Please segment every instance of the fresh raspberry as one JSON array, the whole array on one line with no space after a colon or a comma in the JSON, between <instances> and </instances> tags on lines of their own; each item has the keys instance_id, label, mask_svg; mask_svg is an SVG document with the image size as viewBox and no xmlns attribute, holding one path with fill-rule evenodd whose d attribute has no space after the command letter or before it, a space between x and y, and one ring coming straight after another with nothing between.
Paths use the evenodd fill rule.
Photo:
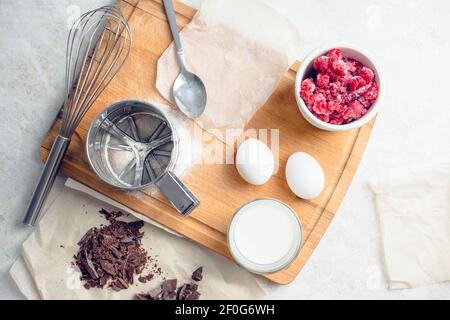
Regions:
<instances>
[{"instance_id":1,"label":"fresh raspberry","mask_svg":"<svg viewBox=\"0 0 450 320\"><path fill-rule=\"evenodd\" d=\"M331 68L337 76L342 77L346 75L347 73L347 67L346 63L342 60L336 60L332 62L331 67Z\"/></svg>"},{"instance_id":2,"label":"fresh raspberry","mask_svg":"<svg viewBox=\"0 0 450 320\"><path fill-rule=\"evenodd\" d=\"M326 56L321 56L317 58L316 58L313 63L313 67L316 71L321 72L327 72L327 71L329 67L329 58Z\"/></svg>"},{"instance_id":3,"label":"fresh raspberry","mask_svg":"<svg viewBox=\"0 0 450 320\"><path fill-rule=\"evenodd\" d=\"M359 101L356 100L349 103L348 109L352 109L353 117L353 118L358 119L364 115L367 111L364 107Z\"/></svg>"},{"instance_id":4,"label":"fresh raspberry","mask_svg":"<svg viewBox=\"0 0 450 320\"><path fill-rule=\"evenodd\" d=\"M352 78L349 83L349 88L351 92L355 91L360 88L365 86L367 83L365 79L363 77L359 76L356 76Z\"/></svg>"},{"instance_id":5,"label":"fresh raspberry","mask_svg":"<svg viewBox=\"0 0 450 320\"><path fill-rule=\"evenodd\" d=\"M334 111L337 113L341 114L341 113L345 111L346 107L344 103L338 103L336 106Z\"/></svg>"},{"instance_id":6,"label":"fresh raspberry","mask_svg":"<svg viewBox=\"0 0 450 320\"><path fill-rule=\"evenodd\" d=\"M329 111L333 112L334 111L337 109L343 108L342 107L342 101L340 101L341 99L333 99L328 102L328 107ZM340 98L340 96L338 97Z\"/></svg>"},{"instance_id":7,"label":"fresh raspberry","mask_svg":"<svg viewBox=\"0 0 450 320\"><path fill-rule=\"evenodd\" d=\"M360 76L365 79L367 83L371 83L374 79L375 76L373 70L369 69L371 68L363 67L360 71Z\"/></svg>"},{"instance_id":8,"label":"fresh raspberry","mask_svg":"<svg viewBox=\"0 0 450 320\"><path fill-rule=\"evenodd\" d=\"M354 112L352 108L348 107L342 113L342 117L346 123L347 122L355 118L355 116Z\"/></svg>"},{"instance_id":9,"label":"fresh raspberry","mask_svg":"<svg viewBox=\"0 0 450 320\"><path fill-rule=\"evenodd\" d=\"M327 52L327 56L330 60L332 63L336 61L341 60L343 56L342 57L342 53L340 49L334 48L336 49L332 49Z\"/></svg>"},{"instance_id":10,"label":"fresh raspberry","mask_svg":"<svg viewBox=\"0 0 450 320\"><path fill-rule=\"evenodd\" d=\"M313 79L312 78L308 78L304 80L303 79L301 86L301 91L303 91L306 93L310 93L310 94L314 93L316 86Z\"/></svg>"},{"instance_id":11,"label":"fresh raspberry","mask_svg":"<svg viewBox=\"0 0 450 320\"><path fill-rule=\"evenodd\" d=\"M339 81L335 81L335 82L329 84L331 94L335 97L339 95L344 94L347 92L347 88L344 84Z\"/></svg>"},{"instance_id":12,"label":"fresh raspberry","mask_svg":"<svg viewBox=\"0 0 450 320\"><path fill-rule=\"evenodd\" d=\"M378 95L378 86L377 82L374 82L370 88L365 92L364 96L368 101L372 103L377 99Z\"/></svg>"},{"instance_id":13,"label":"fresh raspberry","mask_svg":"<svg viewBox=\"0 0 450 320\"><path fill-rule=\"evenodd\" d=\"M312 109L316 114L327 115L329 114L329 111L327 106L327 102L325 97L323 94L319 93L320 94L315 94L313 98L313 105Z\"/></svg>"},{"instance_id":14,"label":"fresh raspberry","mask_svg":"<svg viewBox=\"0 0 450 320\"><path fill-rule=\"evenodd\" d=\"M317 87L316 91L315 89L315 94L321 94L325 97L327 101L333 98L332 97L330 90L325 88Z\"/></svg>"},{"instance_id":15,"label":"fresh raspberry","mask_svg":"<svg viewBox=\"0 0 450 320\"><path fill-rule=\"evenodd\" d=\"M313 103L312 99L316 86L313 79L312 78L308 78L308 79L303 80L301 84L301 88L300 95L301 97L307 105Z\"/></svg>"},{"instance_id":16,"label":"fresh raspberry","mask_svg":"<svg viewBox=\"0 0 450 320\"><path fill-rule=\"evenodd\" d=\"M320 73L318 73L316 82L317 86L324 88L328 88L330 80L330 76L326 74Z\"/></svg>"}]
</instances>

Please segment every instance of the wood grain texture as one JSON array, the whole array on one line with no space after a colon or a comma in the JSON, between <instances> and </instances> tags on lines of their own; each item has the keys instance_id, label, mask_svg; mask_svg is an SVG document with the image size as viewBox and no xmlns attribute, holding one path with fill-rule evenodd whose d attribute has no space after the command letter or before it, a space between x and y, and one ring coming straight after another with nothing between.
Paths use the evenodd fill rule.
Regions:
<instances>
[{"instance_id":1,"label":"wood grain texture","mask_svg":"<svg viewBox=\"0 0 450 320\"><path fill-rule=\"evenodd\" d=\"M161 0L119 0L118 5L128 20L133 33L133 46L130 57L124 68L100 97L82 121L77 129L62 167L63 173L134 210L141 213L220 254L230 258L226 237L227 228L234 211L249 200L267 197L276 198L290 205L298 214L304 230L303 246L298 257L290 267L278 273L265 276L271 280L282 285L291 282L298 274L318 244L336 212L349 186L360 161L372 130L375 120L360 129L338 133L326 132L313 127L303 119L296 104L294 94L294 79L299 63L295 64L281 81L277 89L249 123L246 128L279 129L279 164L277 172L266 185L257 187L244 183L233 165L202 164L194 166L182 179L201 201L201 205L188 218L180 217L160 194L152 197L142 192L124 192L113 188L101 182L90 168L86 158L85 141L89 125L97 113L115 101L134 98L168 104L155 89L157 59L171 43L171 37ZM325 191L316 199L308 201L297 198L288 188L284 175L286 160L295 151L304 151L314 156L323 166L326 177ZM187 5L176 3L177 21L181 28L192 19L196 11ZM45 161L60 124L58 118L41 145L41 157Z\"/></svg>"}]
</instances>

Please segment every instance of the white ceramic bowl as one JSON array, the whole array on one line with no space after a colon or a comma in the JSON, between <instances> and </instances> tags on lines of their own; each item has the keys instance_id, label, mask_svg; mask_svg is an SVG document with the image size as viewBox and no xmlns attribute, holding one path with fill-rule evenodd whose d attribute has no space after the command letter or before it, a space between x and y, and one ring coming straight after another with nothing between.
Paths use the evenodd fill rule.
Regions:
<instances>
[{"instance_id":1,"label":"white ceramic bowl","mask_svg":"<svg viewBox=\"0 0 450 320\"><path fill-rule=\"evenodd\" d=\"M367 123L377 114L384 88L380 72L380 69L370 55L363 50L354 46L348 45L339 45L328 46L319 48L310 53L302 62L296 76L295 87L295 97L300 110L305 119L311 124L318 128L329 131L345 131L360 127ZM356 60L373 70L375 74L375 79L378 83L379 89L378 97L366 114L359 119L347 124L337 125L327 123L320 120L313 114L309 110L300 95L301 81L312 71L313 65L313 61L318 57L327 53L330 49L337 48L341 50L344 57L348 57Z\"/></svg>"}]
</instances>

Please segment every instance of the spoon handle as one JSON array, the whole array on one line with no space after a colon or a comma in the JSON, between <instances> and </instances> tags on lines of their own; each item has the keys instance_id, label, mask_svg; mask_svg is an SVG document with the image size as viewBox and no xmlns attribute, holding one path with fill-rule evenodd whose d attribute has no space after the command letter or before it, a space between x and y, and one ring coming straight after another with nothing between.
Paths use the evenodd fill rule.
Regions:
<instances>
[{"instance_id":1,"label":"spoon handle","mask_svg":"<svg viewBox=\"0 0 450 320\"><path fill-rule=\"evenodd\" d=\"M184 69L186 69L185 63L184 52L181 41L176 21L176 17L173 5L172 0L163 0L165 11L167 16L171 31L174 41L180 66Z\"/></svg>"}]
</instances>

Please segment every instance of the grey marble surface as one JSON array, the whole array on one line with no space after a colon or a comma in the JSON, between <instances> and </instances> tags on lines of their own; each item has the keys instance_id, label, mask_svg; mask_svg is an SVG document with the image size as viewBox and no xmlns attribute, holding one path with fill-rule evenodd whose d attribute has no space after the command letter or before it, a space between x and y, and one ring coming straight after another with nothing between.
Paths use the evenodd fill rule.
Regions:
<instances>
[{"instance_id":1,"label":"grey marble surface","mask_svg":"<svg viewBox=\"0 0 450 320\"><path fill-rule=\"evenodd\" d=\"M333 1L329 0L267 0L270 4L290 18L300 29L305 39L305 47L299 58L315 47L332 42L350 42L369 49L382 67L386 90L385 100L370 142L357 174L332 224L315 252L298 278L288 286L273 286L267 297L283 299L313 298L376 299L398 299L403 298L450 299L450 282L411 290L388 291L382 269L379 227L372 197L366 182L374 176L388 176L397 172L410 170L450 160L450 117L448 91L450 84L450 22L446 16L450 9L450 1L389 1L375 0L370 2L354 0ZM40 142L47 131L63 99L65 43L68 30L67 21L79 12L113 1L103 0L26 0L20 1L0 0L0 234L0 299L23 298L6 273L20 252L20 245L31 231L20 225L24 210L42 166L38 154ZM61 178L53 189L61 189ZM197 6L200 0L186 1Z\"/></svg>"}]
</instances>

